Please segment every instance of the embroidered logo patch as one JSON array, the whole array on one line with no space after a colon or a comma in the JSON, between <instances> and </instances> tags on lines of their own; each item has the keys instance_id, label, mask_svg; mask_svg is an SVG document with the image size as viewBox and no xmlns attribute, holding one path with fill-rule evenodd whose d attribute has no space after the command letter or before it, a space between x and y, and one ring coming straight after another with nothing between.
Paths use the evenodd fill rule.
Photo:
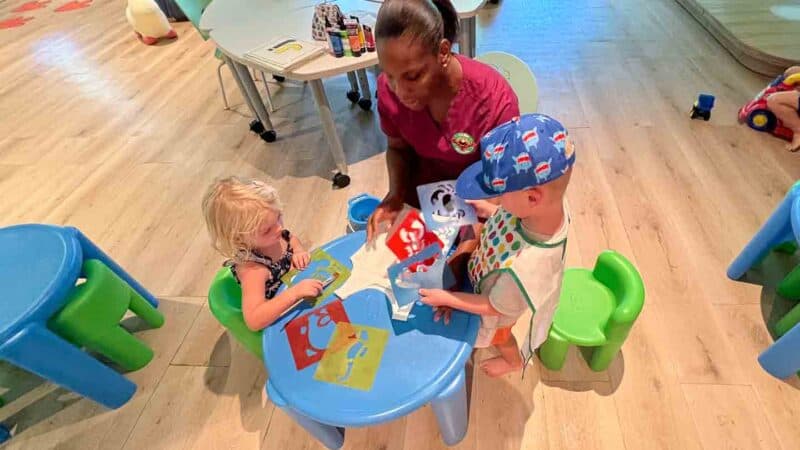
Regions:
<instances>
[{"instance_id":1,"label":"embroidered logo patch","mask_svg":"<svg viewBox=\"0 0 800 450\"><path fill-rule=\"evenodd\" d=\"M452 147L456 152L460 154L465 155L473 153L476 149L476 144L474 138L468 134L463 132L460 132L453 135L451 142Z\"/></svg>"}]
</instances>

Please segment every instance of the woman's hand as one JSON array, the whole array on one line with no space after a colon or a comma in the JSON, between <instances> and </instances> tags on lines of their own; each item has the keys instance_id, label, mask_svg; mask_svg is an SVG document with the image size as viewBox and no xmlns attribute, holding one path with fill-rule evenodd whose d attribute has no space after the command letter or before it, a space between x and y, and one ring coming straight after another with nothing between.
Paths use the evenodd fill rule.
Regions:
<instances>
[{"instance_id":1,"label":"woman's hand","mask_svg":"<svg viewBox=\"0 0 800 450\"><path fill-rule=\"evenodd\" d=\"M390 194L381 202L369 218L367 226L367 242L369 243L373 241L381 228L380 225L387 221L390 228L393 225L403 207L403 201L397 197Z\"/></svg>"},{"instance_id":2,"label":"woman's hand","mask_svg":"<svg viewBox=\"0 0 800 450\"><path fill-rule=\"evenodd\" d=\"M310 254L304 250L293 253L292 260L292 265L295 269L302 270L308 267L310 260Z\"/></svg>"}]
</instances>

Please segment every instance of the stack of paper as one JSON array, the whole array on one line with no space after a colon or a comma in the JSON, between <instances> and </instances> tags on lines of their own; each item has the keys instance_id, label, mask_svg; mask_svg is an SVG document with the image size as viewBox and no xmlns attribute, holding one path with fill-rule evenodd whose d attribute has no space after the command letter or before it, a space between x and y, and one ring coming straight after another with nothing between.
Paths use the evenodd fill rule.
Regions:
<instances>
[{"instance_id":1,"label":"stack of paper","mask_svg":"<svg viewBox=\"0 0 800 450\"><path fill-rule=\"evenodd\" d=\"M265 44L251 50L244 54L244 58L272 69L277 72L282 72L293 68L324 53L325 47L314 42L297 40L292 38L280 38Z\"/></svg>"}]
</instances>

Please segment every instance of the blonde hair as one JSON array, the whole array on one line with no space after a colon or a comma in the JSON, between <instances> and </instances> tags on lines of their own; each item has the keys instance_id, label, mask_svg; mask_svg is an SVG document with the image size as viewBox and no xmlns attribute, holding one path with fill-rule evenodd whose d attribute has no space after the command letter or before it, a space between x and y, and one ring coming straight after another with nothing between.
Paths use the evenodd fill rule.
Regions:
<instances>
[{"instance_id":1,"label":"blonde hair","mask_svg":"<svg viewBox=\"0 0 800 450\"><path fill-rule=\"evenodd\" d=\"M277 191L270 185L262 181L231 176L226 178L219 179L212 183L204 197L202 207L207 228L214 248L224 256L240 261L251 253L252 249L248 238L253 235L264 222L265 211L270 210L280 214L282 208Z\"/></svg>"}]
</instances>

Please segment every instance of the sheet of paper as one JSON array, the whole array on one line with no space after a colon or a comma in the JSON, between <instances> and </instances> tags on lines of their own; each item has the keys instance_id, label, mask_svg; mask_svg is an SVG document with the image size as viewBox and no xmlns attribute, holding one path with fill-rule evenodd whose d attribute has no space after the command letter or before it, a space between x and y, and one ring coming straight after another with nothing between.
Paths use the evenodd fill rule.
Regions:
<instances>
[{"instance_id":1,"label":"sheet of paper","mask_svg":"<svg viewBox=\"0 0 800 450\"><path fill-rule=\"evenodd\" d=\"M336 384L360 390L369 391L372 387L381 362L384 350L389 337L389 330L342 322L337 324L336 329L329 343L325 354L320 362L314 375L315 380Z\"/></svg>"},{"instance_id":2,"label":"sheet of paper","mask_svg":"<svg viewBox=\"0 0 800 450\"><path fill-rule=\"evenodd\" d=\"M344 299L356 292L371 286L378 286L391 289L386 270L388 266L395 263L396 257L384 243L387 235L386 233L378 234L374 243L370 245L364 245L350 258L353 265L348 278L342 285L337 288L335 292L340 298Z\"/></svg>"}]
</instances>

